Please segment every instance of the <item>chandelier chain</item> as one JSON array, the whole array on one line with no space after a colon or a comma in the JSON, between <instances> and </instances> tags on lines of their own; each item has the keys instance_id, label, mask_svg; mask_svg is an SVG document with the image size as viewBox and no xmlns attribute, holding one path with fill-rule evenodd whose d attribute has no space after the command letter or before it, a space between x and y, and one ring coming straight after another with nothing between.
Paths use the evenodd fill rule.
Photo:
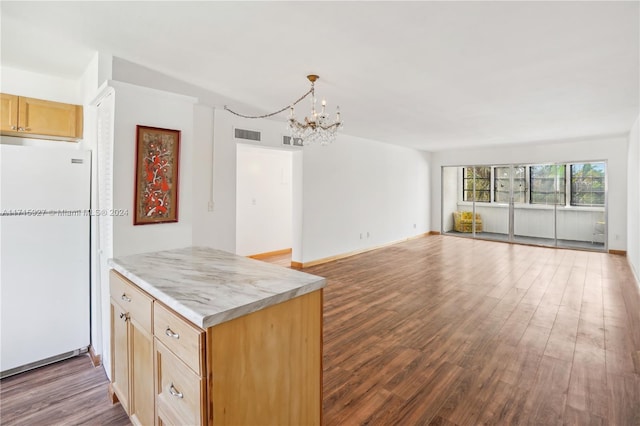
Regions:
<instances>
[{"instance_id":1,"label":"chandelier chain","mask_svg":"<svg viewBox=\"0 0 640 426\"><path fill-rule=\"evenodd\" d=\"M286 106L279 110L272 113L262 115L254 116L245 115L234 111L230 109L225 104L224 109L231 113L235 115L243 118L254 119L266 118L274 116L281 113L295 105L296 105L308 96L314 92L314 88L312 84L311 89L291 104Z\"/></svg>"}]
</instances>

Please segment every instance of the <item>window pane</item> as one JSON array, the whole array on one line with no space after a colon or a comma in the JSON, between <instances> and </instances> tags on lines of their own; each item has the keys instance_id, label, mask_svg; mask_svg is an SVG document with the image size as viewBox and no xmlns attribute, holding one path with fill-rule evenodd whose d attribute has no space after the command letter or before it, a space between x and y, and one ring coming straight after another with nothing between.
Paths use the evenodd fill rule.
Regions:
<instances>
[{"instance_id":1,"label":"window pane","mask_svg":"<svg viewBox=\"0 0 640 426\"><path fill-rule=\"evenodd\" d=\"M566 186L565 175L565 165L536 165L530 167L530 202L533 204L557 204L564 205L566 200L565 191Z\"/></svg>"},{"instance_id":2,"label":"window pane","mask_svg":"<svg viewBox=\"0 0 640 426\"><path fill-rule=\"evenodd\" d=\"M495 170L494 193L494 201L501 203L509 203L510 199L510 167L496 167ZM526 190L525 179L525 166L513 168L514 177L513 180L514 188L513 192L514 198L514 202L519 203L524 203L525 201Z\"/></svg>"},{"instance_id":3,"label":"window pane","mask_svg":"<svg viewBox=\"0 0 640 426\"><path fill-rule=\"evenodd\" d=\"M570 169L571 175L571 205L580 206L604 206L605 184L605 163L582 163L571 165Z\"/></svg>"},{"instance_id":4,"label":"window pane","mask_svg":"<svg viewBox=\"0 0 640 426\"><path fill-rule=\"evenodd\" d=\"M483 166L481 167L477 167L463 168L463 201L490 202L491 182L491 166ZM474 192L474 177L475 179L475 195Z\"/></svg>"}]
</instances>

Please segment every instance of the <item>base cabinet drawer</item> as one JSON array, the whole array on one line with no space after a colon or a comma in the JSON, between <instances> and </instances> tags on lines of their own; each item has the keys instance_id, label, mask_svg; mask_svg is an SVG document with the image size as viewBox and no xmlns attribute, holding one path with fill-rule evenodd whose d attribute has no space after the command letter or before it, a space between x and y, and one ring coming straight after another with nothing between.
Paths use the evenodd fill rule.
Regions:
<instances>
[{"instance_id":1,"label":"base cabinet drawer","mask_svg":"<svg viewBox=\"0 0 640 426\"><path fill-rule=\"evenodd\" d=\"M206 383L204 379L196 374L178 358L161 342L155 337L157 378L156 387L156 397L158 425L201 425L205 423L206 415L204 411L206 407L205 399L206 395Z\"/></svg>"},{"instance_id":2,"label":"base cabinet drawer","mask_svg":"<svg viewBox=\"0 0 640 426\"><path fill-rule=\"evenodd\" d=\"M146 331L151 334L152 332L152 311L153 299L144 293L119 274L112 270L110 273L110 292L111 296L126 312L130 317L135 318L136 322Z\"/></svg>"},{"instance_id":3,"label":"base cabinet drawer","mask_svg":"<svg viewBox=\"0 0 640 426\"><path fill-rule=\"evenodd\" d=\"M204 370L202 364L204 360L202 354L204 350L204 331L193 326L159 303L155 302L153 307L154 311L154 323L153 332L154 336L176 355L198 375L202 375Z\"/></svg>"}]
</instances>

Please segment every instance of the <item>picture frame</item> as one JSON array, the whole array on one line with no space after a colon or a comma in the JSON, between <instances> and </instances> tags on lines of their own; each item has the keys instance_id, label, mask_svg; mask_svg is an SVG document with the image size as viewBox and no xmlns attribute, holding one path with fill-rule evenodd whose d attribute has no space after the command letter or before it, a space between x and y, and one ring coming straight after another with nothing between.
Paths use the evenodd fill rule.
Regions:
<instances>
[{"instance_id":1,"label":"picture frame","mask_svg":"<svg viewBox=\"0 0 640 426\"><path fill-rule=\"evenodd\" d=\"M143 225L178 222L179 176L180 130L167 129L147 126L137 125L136 130L135 186L134 195L134 225Z\"/></svg>"}]
</instances>

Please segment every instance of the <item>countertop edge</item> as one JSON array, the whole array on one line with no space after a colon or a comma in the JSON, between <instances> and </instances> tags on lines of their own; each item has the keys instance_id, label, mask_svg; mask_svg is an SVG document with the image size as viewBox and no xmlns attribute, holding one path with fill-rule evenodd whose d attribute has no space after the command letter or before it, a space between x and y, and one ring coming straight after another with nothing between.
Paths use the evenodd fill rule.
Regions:
<instances>
[{"instance_id":1,"label":"countertop edge","mask_svg":"<svg viewBox=\"0 0 640 426\"><path fill-rule=\"evenodd\" d=\"M299 288L271 296L252 303L223 312L204 317L202 323L202 328L208 328L269 307L321 289L325 287L326 280L323 278L315 282L311 283Z\"/></svg>"},{"instance_id":2,"label":"countertop edge","mask_svg":"<svg viewBox=\"0 0 640 426\"><path fill-rule=\"evenodd\" d=\"M205 329L240 317L260 310L324 288L326 285L326 279L321 277L317 280L304 285L298 288L270 296L263 299L230 309L226 311L215 313L207 316L203 316L195 312L172 297L159 290L154 286L135 274L131 272L121 265L109 259L107 263L114 270L129 280L138 287L163 304L172 309L196 326Z\"/></svg>"},{"instance_id":3,"label":"countertop edge","mask_svg":"<svg viewBox=\"0 0 640 426\"><path fill-rule=\"evenodd\" d=\"M108 260L108 265L131 282L154 298L181 315L195 325L202 328L202 316L177 301L143 279L125 268L111 259Z\"/></svg>"}]
</instances>

